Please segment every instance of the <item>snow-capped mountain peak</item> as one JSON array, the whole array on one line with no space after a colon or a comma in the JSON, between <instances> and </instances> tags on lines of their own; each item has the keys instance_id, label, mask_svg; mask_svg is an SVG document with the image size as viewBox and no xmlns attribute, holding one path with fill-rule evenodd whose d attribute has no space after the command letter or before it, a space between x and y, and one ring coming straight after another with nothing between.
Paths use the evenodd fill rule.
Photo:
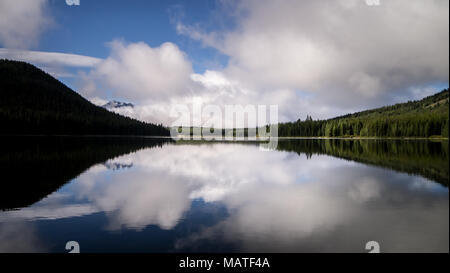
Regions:
<instances>
[{"instance_id":1,"label":"snow-capped mountain peak","mask_svg":"<svg viewBox=\"0 0 450 273\"><path fill-rule=\"evenodd\" d=\"M135 106L132 103L122 102L114 100L112 101L110 101L102 106L103 108L110 109L120 108L129 107L133 108Z\"/></svg>"}]
</instances>

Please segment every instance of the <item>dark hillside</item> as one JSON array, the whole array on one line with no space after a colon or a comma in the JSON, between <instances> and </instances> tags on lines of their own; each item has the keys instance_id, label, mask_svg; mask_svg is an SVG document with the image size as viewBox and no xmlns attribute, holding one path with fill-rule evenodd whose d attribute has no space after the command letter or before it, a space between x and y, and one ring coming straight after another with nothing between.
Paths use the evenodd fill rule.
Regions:
<instances>
[{"instance_id":1,"label":"dark hillside","mask_svg":"<svg viewBox=\"0 0 450 273\"><path fill-rule=\"evenodd\" d=\"M169 131L161 125L150 124L116 114L93 104L47 73L30 64L23 62L4 60L0 60L0 125L0 134L6 135L17 134L42 134L53 135L57 134L70 135L150 135L169 136Z\"/></svg>"}]
</instances>

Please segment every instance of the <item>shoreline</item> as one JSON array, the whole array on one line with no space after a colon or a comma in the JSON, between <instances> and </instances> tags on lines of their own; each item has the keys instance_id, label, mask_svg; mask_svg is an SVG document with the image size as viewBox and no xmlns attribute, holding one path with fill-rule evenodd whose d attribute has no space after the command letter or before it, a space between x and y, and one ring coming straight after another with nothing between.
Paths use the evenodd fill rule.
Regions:
<instances>
[{"instance_id":1,"label":"shoreline","mask_svg":"<svg viewBox=\"0 0 450 273\"><path fill-rule=\"evenodd\" d=\"M365 140L369 139L378 140L386 140L384 139L393 140L449 140L449 138L447 137L365 137L354 136L350 137L277 137L280 139L341 139L358 140L360 139Z\"/></svg>"},{"instance_id":2,"label":"shoreline","mask_svg":"<svg viewBox=\"0 0 450 273\"><path fill-rule=\"evenodd\" d=\"M354 140L442 140L447 141L450 139L447 137L380 137L362 137L358 136L336 137L304 137L300 136L278 137L256 137L252 139L248 139L248 137L240 137L236 139L234 136L233 138L225 137L219 138L209 137L189 136L189 139L186 140L187 136L181 136L177 138L173 138L170 136L159 136L137 135L66 135L68 134L59 135L31 134L13 134L9 135L0 135L0 137L74 137L85 138L83 137L102 138L110 137L115 138L153 138L164 139L183 140L188 141L193 140L197 140L236 141L266 141L270 139L288 140L303 139L324 139L322 140L331 139Z\"/></svg>"}]
</instances>

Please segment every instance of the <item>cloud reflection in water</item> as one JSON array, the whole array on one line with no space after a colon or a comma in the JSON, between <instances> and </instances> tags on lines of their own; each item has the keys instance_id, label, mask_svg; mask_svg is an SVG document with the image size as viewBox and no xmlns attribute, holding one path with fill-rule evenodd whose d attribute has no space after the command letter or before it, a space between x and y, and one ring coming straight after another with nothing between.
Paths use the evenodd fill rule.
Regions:
<instances>
[{"instance_id":1,"label":"cloud reflection in water","mask_svg":"<svg viewBox=\"0 0 450 273\"><path fill-rule=\"evenodd\" d=\"M204 144L200 145L170 145L160 149L147 149L113 159L116 163L126 162L129 168L117 169L113 172L104 165L94 166L58 192L29 208L1 214L0 219L21 219L71 217L101 211L106 212L108 219L107 230L135 229L139 231L152 224L166 230L172 229L187 215L193 199L202 199L207 203L218 202L228 210L229 216L212 226L206 227L183 238L178 238L174 247L178 250L192 250L204 240L212 240L235 245L238 251L364 251L365 242L372 240L380 242L383 251L448 251L448 190L426 179L325 156L314 156L308 160L305 155L277 151L263 152L253 145L229 144Z\"/></svg>"}]
</instances>

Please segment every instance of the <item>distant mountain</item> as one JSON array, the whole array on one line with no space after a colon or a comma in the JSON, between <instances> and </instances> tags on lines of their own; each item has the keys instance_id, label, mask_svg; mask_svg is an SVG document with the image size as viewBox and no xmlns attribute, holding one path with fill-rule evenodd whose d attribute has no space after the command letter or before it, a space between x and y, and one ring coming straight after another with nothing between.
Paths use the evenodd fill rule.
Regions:
<instances>
[{"instance_id":1,"label":"distant mountain","mask_svg":"<svg viewBox=\"0 0 450 273\"><path fill-rule=\"evenodd\" d=\"M143 122L111 112L90 102L47 73L32 65L24 62L6 60L2 59L0 63L0 125L0 135L23 134L66 135L151 135L167 136L171 133L163 126Z\"/></svg>"},{"instance_id":2,"label":"distant mountain","mask_svg":"<svg viewBox=\"0 0 450 273\"><path fill-rule=\"evenodd\" d=\"M117 170L128 169L133 167L133 163L129 163L111 162L105 162L103 165L108 169L113 170Z\"/></svg>"},{"instance_id":3,"label":"distant mountain","mask_svg":"<svg viewBox=\"0 0 450 273\"><path fill-rule=\"evenodd\" d=\"M134 108L134 105L131 103L122 102L114 100L113 101L109 101L109 102L101 106L104 108L110 110L118 108L123 108L127 107Z\"/></svg>"}]
</instances>

